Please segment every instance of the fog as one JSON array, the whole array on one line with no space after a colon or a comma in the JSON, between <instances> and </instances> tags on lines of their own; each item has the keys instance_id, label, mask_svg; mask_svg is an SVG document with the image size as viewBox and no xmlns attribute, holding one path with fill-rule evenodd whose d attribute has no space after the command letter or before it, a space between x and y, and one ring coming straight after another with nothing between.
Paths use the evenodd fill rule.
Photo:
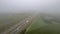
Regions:
<instances>
[{"instance_id":1,"label":"fog","mask_svg":"<svg viewBox=\"0 0 60 34\"><path fill-rule=\"evenodd\" d=\"M31 33L33 34L33 31L35 34L38 33L38 34L46 34L47 33L48 34L54 33L57 34L57 33L60 33L60 0L0 0L0 32L1 34L8 34L9 33L9 34L18 34L19 33L19 34L22 34L25 33L26 34L27 33L27 34L31 34ZM30 31L29 30L30 29ZM37 32L35 33L35 32ZM46 28L45 27L46 27ZM56 32L56 33L55 33Z\"/></svg>"},{"instance_id":2,"label":"fog","mask_svg":"<svg viewBox=\"0 0 60 34\"><path fill-rule=\"evenodd\" d=\"M0 14L2 11L2 13L6 12L5 13L13 12L11 13L18 13L21 12L19 13L26 12L34 12L32 11L37 12L52 13L60 13L60 0L0 0Z\"/></svg>"}]
</instances>

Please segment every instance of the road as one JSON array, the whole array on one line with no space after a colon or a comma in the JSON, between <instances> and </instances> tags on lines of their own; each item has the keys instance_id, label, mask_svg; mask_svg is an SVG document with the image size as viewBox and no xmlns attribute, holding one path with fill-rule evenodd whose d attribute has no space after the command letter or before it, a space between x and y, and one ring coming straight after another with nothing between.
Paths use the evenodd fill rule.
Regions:
<instances>
[{"instance_id":1,"label":"road","mask_svg":"<svg viewBox=\"0 0 60 34\"><path fill-rule=\"evenodd\" d=\"M27 28L30 23L30 21L35 17L32 16L28 16L30 17L26 18L19 23L13 26L9 29L5 31L2 33L0 34L17 34Z\"/></svg>"}]
</instances>

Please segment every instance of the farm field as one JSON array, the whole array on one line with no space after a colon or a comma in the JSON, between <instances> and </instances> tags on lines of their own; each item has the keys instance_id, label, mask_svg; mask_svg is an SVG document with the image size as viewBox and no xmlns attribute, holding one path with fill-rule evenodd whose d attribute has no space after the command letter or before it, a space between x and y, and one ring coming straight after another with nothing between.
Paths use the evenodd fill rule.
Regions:
<instances>
[{"instance_id":1,"label":"farm field","mask_svg":"<svg viewBox=\"0 0 60 34\"><path fill-rule=\"evenodd\" d=\"M28 17L30 14L23 13L21 14L17 13L19 14L15 13L17 14L0 14L0 33L8 29L12 26L18 23Z\"/></svg>"},{"instance_id":2,"label":"farm field","mask_svg":"<svg viewBox=\"0 0 60 34\"><path fill-rule=\"evenodd\" d=\"M41 15L37 15L35 19L34 21L33 19L32 25L31 23L30 27L28 27L25 33L26 34L60 34L60 22L57 20L55 19L57 18L53 19L55 17L52 18L50 15L48 18L45 14L45 16ZM57 23L57 21L58 21L58 22Z\"/></svg>"},{"instance_id":3,"label":"farm field","mask_svg":"<svg viewBox=\"0 0 60 34\"><path fill-rule=\"evenodd\" d=\"M38 14L36 15L34 14L34 15L31 14L28 14L28 13L22 13L22 14L20 14L19 13L17 14L17 13L16 14L2 14L2 15L0 15L0 33L4 32L6 30L13 26L13 25L15 25L19 23L22 21L23 24L25 23L25 20L23 19L28 18L28 17L31 18L31 16L34 16L34 18L32 18L32 20L29 23L31 22L31 24L29 24L28 28L27 27L25 31L21 32L25 34L59 34L60 33L60 19L55 16L52 16L52 15ZM20 28L17 26L18 28ZM21 26L21 27L23 27ZM35 15L35 16L34 15ZM30 16L30 17L29 16ZM22 28L23 29L23 28ZM15 29L16 30L16 29ZM13 33L14 33L14 32Z\"/></svg>"}]
</instances>

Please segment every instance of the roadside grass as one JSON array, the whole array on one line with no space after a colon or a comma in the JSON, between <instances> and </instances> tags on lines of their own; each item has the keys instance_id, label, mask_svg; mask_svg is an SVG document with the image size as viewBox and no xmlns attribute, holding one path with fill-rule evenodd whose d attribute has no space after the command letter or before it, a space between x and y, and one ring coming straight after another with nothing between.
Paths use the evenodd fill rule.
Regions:
<instances>
[{"instance_id":1,"label":"roadside grass","mask_svg":"<svg viewBox=\"0 0 60 34\"><path fill-rule=\"evenodd\" d=\"M26 33L24 34L60 34L60 24L52 23L54 24L49 24L45 23L41 16L37 16L35 20L31 23L34 23L28 28L27 29Z\"/></svg>"},{"instance_id":2,"label":"roadside grass","mask_svg":"<svg viewBox=\"0 0 60 34\"><path fill-rule=\"evenodd\" d=\"M40 16L36 16L35 20L32 23L34 24L31 25L31 27L27 28L26 34L32 34L32 32L30 32L44 26L48 24L44 23L44 21L41 18ZM34 31L35 32L35 31ZM35 34L36 34L36 33Z\"/></svg>"}]
</instances>

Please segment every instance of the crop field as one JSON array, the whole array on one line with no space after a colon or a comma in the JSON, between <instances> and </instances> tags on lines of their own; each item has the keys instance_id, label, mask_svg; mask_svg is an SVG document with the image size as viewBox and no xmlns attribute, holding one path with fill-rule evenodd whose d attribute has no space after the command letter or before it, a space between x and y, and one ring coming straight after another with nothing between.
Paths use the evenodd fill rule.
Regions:
<instances>
[{"instance_id":1,"label":"crop field","mask_svg":"<svg viewBox=\"0 0 60 34\"><path fill-rule=\"evenodd\" d=\"M27 13L23 14L0 14L0 33L6 30L12 26L18 23L28 17L30 14L25 14Z\"/></svg>"},{"instance_id":2,"label":"crop field","mask_svg":"<svg viewBox=\"0 0 60 34\"><path fill-rule=\"evenodd\" d=\"M32 24L28 27L25 33L26 34L60 34L60 23L57 19L56 17L55 20L53 16L53 19L51 16L41 15L37 15L35 19L36 20L33 20Z\"/></svg>"}]
</instances>

